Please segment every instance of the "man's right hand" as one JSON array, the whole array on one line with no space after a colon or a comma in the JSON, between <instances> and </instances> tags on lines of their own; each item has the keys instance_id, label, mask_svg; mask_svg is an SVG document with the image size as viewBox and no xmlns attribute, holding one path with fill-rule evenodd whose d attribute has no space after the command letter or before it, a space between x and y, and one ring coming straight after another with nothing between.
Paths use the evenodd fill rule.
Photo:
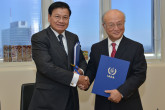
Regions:
<instances>
[{"instance_id":1,"label":"man's right hand","mask_svg":"<svg viewBox=\"0 0 165 110\"><path fill-rule=\"evenodd\" d=\"M78 87L82 90L87 90L88 89L90 84L88 76L79 75L79 79L77 83Z\"/></svg>"}]
</instances>

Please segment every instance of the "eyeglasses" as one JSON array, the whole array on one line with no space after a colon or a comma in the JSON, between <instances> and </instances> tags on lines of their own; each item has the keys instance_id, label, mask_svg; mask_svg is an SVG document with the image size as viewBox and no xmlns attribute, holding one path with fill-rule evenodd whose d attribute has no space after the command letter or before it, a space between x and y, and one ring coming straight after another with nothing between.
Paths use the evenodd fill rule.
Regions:
<instances>
[{"instance_id":1,"label":"eyeglasses","mask_svg":"<svg viewBox=\"0 0 165 110\"><path fill-rule=\"evenodd\" d=\"M57 20L61 20L62 19L64 21L66 21L70 18L67 16L62 16L56 15L53 17Z\"/></svg>"},{"instance_id":2,"label":"eyeglasses","mask_svg":"<svg viewBox=\"0 0 165 110\"><path fill-rule=\"evenodd\" d=\"M107 26L105 27L111 30L113 30L115 27L116 25L119 29L123 28L124 23L123 23L119 22L121 23L115 23L117 24L113 23L106 24L106 23L103 25Z\"/></svg>"}]
</instances>

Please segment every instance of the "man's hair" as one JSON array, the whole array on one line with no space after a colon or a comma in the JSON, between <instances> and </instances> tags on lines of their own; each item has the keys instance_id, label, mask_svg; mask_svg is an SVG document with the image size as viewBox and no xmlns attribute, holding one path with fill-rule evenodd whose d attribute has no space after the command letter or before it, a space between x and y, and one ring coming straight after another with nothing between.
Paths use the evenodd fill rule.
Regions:
<instances>
[{"instance_id":1,"label":"man's hair","mask_svg":"<svg viewBox=\"0 0 165 110\"><path fill-rule=\"evenodd\" d=\"M71 16L71 12L70 8L68 4L64 2L62 2L58 1L60 2L55 2L53 3L49 6L48 11L49 15L52 15L53 10L59 8L64 8L68 9L69 12L69 16Z\"/></svg>"},{"instance_id":2,"label":"man's hair","mask_svg":"<svg viewBox=\"0 0 165 110\"><path fill-rule=\"evenodd\" d=\"M112 9L110 10L115 10L123 14L124 18L124 23L126 19L126 18L124 13L121 11L117 9ZM102 18L102 22L104 25L105 21L104 23L104 17L105 15L109 10L103 14Z\"/></svg>"}]
</instances>

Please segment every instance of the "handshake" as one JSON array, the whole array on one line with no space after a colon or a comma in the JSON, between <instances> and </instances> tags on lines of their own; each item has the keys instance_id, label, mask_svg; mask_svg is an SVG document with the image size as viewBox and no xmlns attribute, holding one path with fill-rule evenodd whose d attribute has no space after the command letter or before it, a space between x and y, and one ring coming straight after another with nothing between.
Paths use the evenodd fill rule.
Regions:
<instances>
[{"instance_id":1,"label":"handshake","mask_svg":"<svg viewBox=\"0 0 165 110\"><path fill-rule=\"evenodd\" d=\"M88 89L90 84L88 76L80 75L79 74L79 79L77 83L77 86L82 90L87 90Z\"/></svg>"},{"instance_id":2,"label":"handshake","mask_svg":"<svg viewBox=\"0 0 165 110\"><path fill-rule=\"evenodd\" d=\"M84 76L83 73L82 69L79 68L74 65L71 66L74 66L77 70L77 71L73 73L77 73L78 71L79 75L79 79L77 83L77 86L82 90L87 90L88 89L90 84L88 76Z\"/></svg>"}]
</instances>

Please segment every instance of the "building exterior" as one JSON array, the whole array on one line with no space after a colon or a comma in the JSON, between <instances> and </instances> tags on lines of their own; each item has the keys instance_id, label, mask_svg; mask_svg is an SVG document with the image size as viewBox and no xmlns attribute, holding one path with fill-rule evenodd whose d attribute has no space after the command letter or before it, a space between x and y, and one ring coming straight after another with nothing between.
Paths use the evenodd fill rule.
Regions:
<instances>
[{"instance_id":1,"label":"building exterior","mask_svg":"<svg viewBox=\"0 0 165 110\"><path fill-rule=\"evenodd\" d=\"M1 31L1 36L2 40L1 38L2 42L1 40L2 46L1 44L3 51L4 52L0 51L3 53L0 53L1 59L2 57L2 56L7 59L6 62L7 60L8 62L8 58L7 58L8 56L11 57L13 56L9 54L13 53L11 52L12 47L15 47L17 50L18 51L19 50L20 52L19 52L17 52L17 57L20 56L20 54L19 56L18 53L20 53L21 53L21 56L22 56L22 51L21 51L22 49L23 46L31 45L31 29L32 28L28 27L28 25L26 21L15 21L17 22L12 22L10 23L10 27L9 29L5 29ZM19 47L21 47L21 49L17 49ZM9 48L10 46L11 48Z\"/></svg>"}]
</instances>

